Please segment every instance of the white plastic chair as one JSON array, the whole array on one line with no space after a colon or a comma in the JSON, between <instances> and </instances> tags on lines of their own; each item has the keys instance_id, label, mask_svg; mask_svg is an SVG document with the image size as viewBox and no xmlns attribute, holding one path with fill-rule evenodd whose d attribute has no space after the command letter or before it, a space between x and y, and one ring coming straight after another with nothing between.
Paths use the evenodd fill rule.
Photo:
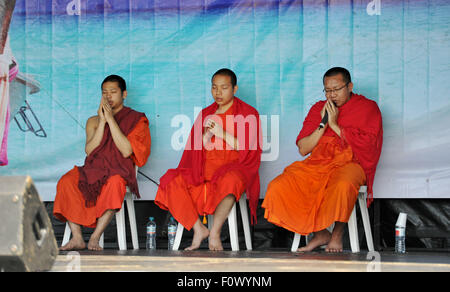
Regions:
<instances>
[{"instance_id":1,"label":"white plastic chair","mask_svg":"<svg viewBox=\"0 0 450 292\"><path fill-rule=\"evenodd\" d=\"M367 198L367 186L361 186L359 190L358 199L359 204L365 232L366 240L369 251L374 251L374 248L369 216L366 200ZM354 254L360 252L360 248L359 244L358 235L356 215L356 203L348 222L349 233L351 249ZM296 233L295 234L291 250L293 252L297 251L300 241L301 235Z\"/></svg>"},{"instance_id":2,"label":"white plastic chair","mask_svg":"<svg viewBox=\"0 0 450 292\"><path fill-rule=\"evenodd\" d=\"M126 202L128 210L128 216L130 224L132 240L133 248L135 250L139 249L138 237L136 220L134 204L133 198L133 194L127 186L126 191L124 202L122 204L122 208L115 214L116 218L117 236L118 240L119 250L127 250L126 238L125 215L124 207ZM71 234L71 230L67 221L66 225L62 245L63 246L69 242ZM103 249L104 245L104 235L103 233L99 241L99 244ZM136 165L136 176L137 174L138 168Z\"/></svg>"},{"instance_id":3,"label":"white plastic chair","mask_svg":"<svg viewBox=\"0 0 450 292\"><path fill-rule=\"evenodd\" d=\"M244 230L245 240L247 250L252 250L252 246L251 239L249 218L247 208L246 193L242 193L239 203L243 225ZM230 234L230 239L232 251L239 251L238 231L237 226L237 222L236 203L234 203L232 208L228 216L228 222ZM178 223L176 235L174 243L173 250L178 250L180 245L182 236L184 229L182 224ZM213 225L213 215L208 215L208 228L211 229Z\"/></svg>"}]
</instances>

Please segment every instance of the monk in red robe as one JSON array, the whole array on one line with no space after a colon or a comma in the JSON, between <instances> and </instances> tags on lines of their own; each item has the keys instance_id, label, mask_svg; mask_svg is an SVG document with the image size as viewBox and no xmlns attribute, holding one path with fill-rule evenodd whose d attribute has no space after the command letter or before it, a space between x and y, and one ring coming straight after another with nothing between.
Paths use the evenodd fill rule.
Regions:
<instances>
[{"instance_id":1,"label":"monk in red robe","mask_svg":"<svg viewBox=\"0 0 450 292\"><path fill-rule=\"evenodd\" d=\"M86 143L85 150L87 155L84 166L76 167L61 177L58 183L53 212L55 217L64 222L68 221L73 237L61 250L73 250L84 249L86 245L82 236L81 226L95 228L88 243L88 250L101 250L99 239L115 213L121 208L126 192L126 186L139 198L139 192L136 177L135 166L144 166L150 154L151 139L148 120L144 114L124 106L123 102L127 95L125 79L116 75L110 75L102 83L102 96L96 116L89 118L86 125Z\"/></svg>"},{"instance_id":2,"label":"monk in red robe","mask_svg":"<svg viewBox=\"0 0 450 292\"><path fill-rule=\"evenodd\" d=\"M230 69L222 69L213 74L211 91L215 102L203 110L196 120L192 129L180 162L176 169L169 169L160 180L160 184L154 202L164 210L169 210L173 217L187 229L195 229L192 243L186 250L198 249L204 239L209 238L209 250L224 250L220 237L222 226L228 215L233 205L245 191L249 200L250 211L253 223L256 216L256 209L260 191L259 172L261 153L259 114L255 109L235 96L238 89L236 75ZM214 214L213 226L210 232L198 216L204 216Z\"/></svg>"},{"instance_id":3,"label":"monk in red robe","mask_svg":"<svg viewBox=\"0 0 450 292\"><path fill-rule=\"evenodd\" d=\"M326 72L323 79L326 100L317 102L310 110L304 122L303 127L297 138L296 144L302 157L311 154L306 160L294 162L269 184L262 207L265 208L265 217L270 222L296 233L303 235L314 233L313 240L297 251L310 251L319 246L326 245L326 252L341 252L343 228L348 221L355 204L360 186L367 184L369 197L368 206L374 196L372 190L376 167L380 156L383 136L381 112L375 102L352 92L353 86L349 72L345 68L335 67ZM329 122L323 127L319 126L326 112ZM335 222L332 234L326 229Z\"/></svg>"}]
</instances>

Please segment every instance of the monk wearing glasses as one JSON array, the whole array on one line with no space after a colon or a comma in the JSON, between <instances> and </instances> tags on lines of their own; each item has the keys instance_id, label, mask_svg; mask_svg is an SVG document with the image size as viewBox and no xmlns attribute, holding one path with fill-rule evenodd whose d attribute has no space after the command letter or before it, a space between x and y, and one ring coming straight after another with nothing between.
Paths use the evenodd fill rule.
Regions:
<instances>
[{"instance_id":1,"label":"monk wearing glasses","mask_svg":"<svg viewBox=\"0 0 450 292\"><path fill-rule=\"evenodd\" d=\"M277 177L269 184L262 207L265 208L265 217L269 222L304 236L314 232L314 236L306 246L298 249L299 252L309 251L326 244L326 252L343 252L342 237L345 225L349 219L355 204L360 186L368 185L368 206L373 199L373 183L377 164L381 153L383 134L381 114L376 102L354 93L350 73L344 68L336 67L328 70L323 77L324 91L326 99L318 102L313 105L304 121L303 126L296 140L296 144L301 155L308 157L302 161L297 161L285 168L284 172ZM325 115L329 116L327 123L321 124ZM332 232L326 230L334 223Z\"/></svg>"}]
</instances>

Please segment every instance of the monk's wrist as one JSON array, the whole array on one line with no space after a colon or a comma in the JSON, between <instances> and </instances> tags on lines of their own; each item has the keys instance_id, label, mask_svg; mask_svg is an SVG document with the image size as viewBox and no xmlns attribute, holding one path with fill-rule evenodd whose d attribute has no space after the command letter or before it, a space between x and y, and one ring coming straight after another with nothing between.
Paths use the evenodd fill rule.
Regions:
<instances>
[{"instance_id":1,"label":"monk's wrist","mask_svg":"<svg viewBox=\"0 0 450 292\"><path fill-rule=\"evenodd\" d=\"M221 130L223 131L217 131L217 133L215 135L216 137L221 139L224 140L226 139L226 134L225 130Z\"/></svg>"},{"instance_id":2,"label":"monk's wrist","mask_svg":"<svg viewBox=\"0 0 450 292\"><path fill-rule=\"evenodd\" d=\"M336 124L332 124L332 125L330 124L331 129L340 137L341 135L340 127Z\"/></svg>"},{"instance_id":3,"label":"monk's wrist","mask_svg":"<svg viewBox=\"0 0 450 292\"><path fill-rule=\"evenodd\" d=\"M105 118L106 122L109 124L110 124L114 122L115 122L115 121L114 117L109 117L111 118Z\"/></svg>"},{"instance_id":4,"label":"monk's wrist","mask_svg":"<svg viewBox=\"0 0 450 292\"><path fill-rule=\"evenodd\" d=\"M104 128L104 127L106 124L106 120L104 119L100 119L98 123L97 129L101 129L102 133Z\"/></svg>"}]
</instances>

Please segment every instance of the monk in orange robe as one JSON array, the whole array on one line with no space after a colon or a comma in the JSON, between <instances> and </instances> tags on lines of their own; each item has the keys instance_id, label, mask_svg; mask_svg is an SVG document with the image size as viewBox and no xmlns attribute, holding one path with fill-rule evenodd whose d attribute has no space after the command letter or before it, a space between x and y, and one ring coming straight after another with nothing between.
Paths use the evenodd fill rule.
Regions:
<instances>
[{"instance_id":1,"label":"monk in orange robe","mask_svg":"<svg viewBox=\"0 0 450 292\"><path fill-rule=\"evenodd\" d=\"M355 204L360 186L367 183L369 196L368 206L372 200L373 194L372 188L376 167L380 156L382 144L382 119L377 103L352 92L353 86L349 72L345 68L335 67L326 72L323 79L326 101L319 101L312 107L305 120L296 142L302 156L310 155L306 160L294 162L269 184L262 207L265 208L265 218L270 222L296 233L303 235L314 233L313 239L304 247L298 249L298 251L310 251L319 246L326 245L326 252L342 252L342 239L343 229L348 221ZM323 127L319 125L326 113L329 121ZM326 229L335 223L332 233Z\"/></svg>"},{"instance_id":2,"label":"monk in orange robe","mask_svg":"<svg viewBox=\"0 0 450 292\"><path fill-rule=\"evenodd\" d=\"M259 115L255 109L238 98L234 96L238 88L236 76L230 69L222 69L213 74L211 91L215 102L203 110L195 122L179 165L177 169L169 169L160 180L160 185L156 194L155 203L164 210L169 210L173 217L187 229L195 229L192 244L185 250L193 250L199 248L203 240L209 237L209 250L224 250L220 237L222 226L235 202L239 200L242 193L246 190L252 216L256 216L256 207L259 196L259 170L261 151L259 140ZM205 221L200 221L199 214L205 220L207 214L214 214L213 226L210 232L204 225ZM253 127L240 124L233 118L238 115L247 121L254 121Z\"/></svg>"},{"instance_id":3,"label":"monk in orange robe","mask_svg":"<svg viewBox=\"0 0 450 292\"><path fill-rule=\"evenodd\" d=\"M88 119L86 126L86 145L85 150L87 155L84 166L80 167L76 166L58 181L53 213L56 218L64 222L68 221L73 237L61 250L73 250L84 249L86 245L82 237L81 226L95 228L88 243L88 250L101 250L99 239L115 213L121 208L126 192L126 186L139 197L135 166L144 166L150 154L151 138L149 128L149 122L145 115L124 106L123 102L127 95L126 84L122 77L115 75L110 75L102 82L102 98L96 115Z\"/></svg>"}]
</instances>

